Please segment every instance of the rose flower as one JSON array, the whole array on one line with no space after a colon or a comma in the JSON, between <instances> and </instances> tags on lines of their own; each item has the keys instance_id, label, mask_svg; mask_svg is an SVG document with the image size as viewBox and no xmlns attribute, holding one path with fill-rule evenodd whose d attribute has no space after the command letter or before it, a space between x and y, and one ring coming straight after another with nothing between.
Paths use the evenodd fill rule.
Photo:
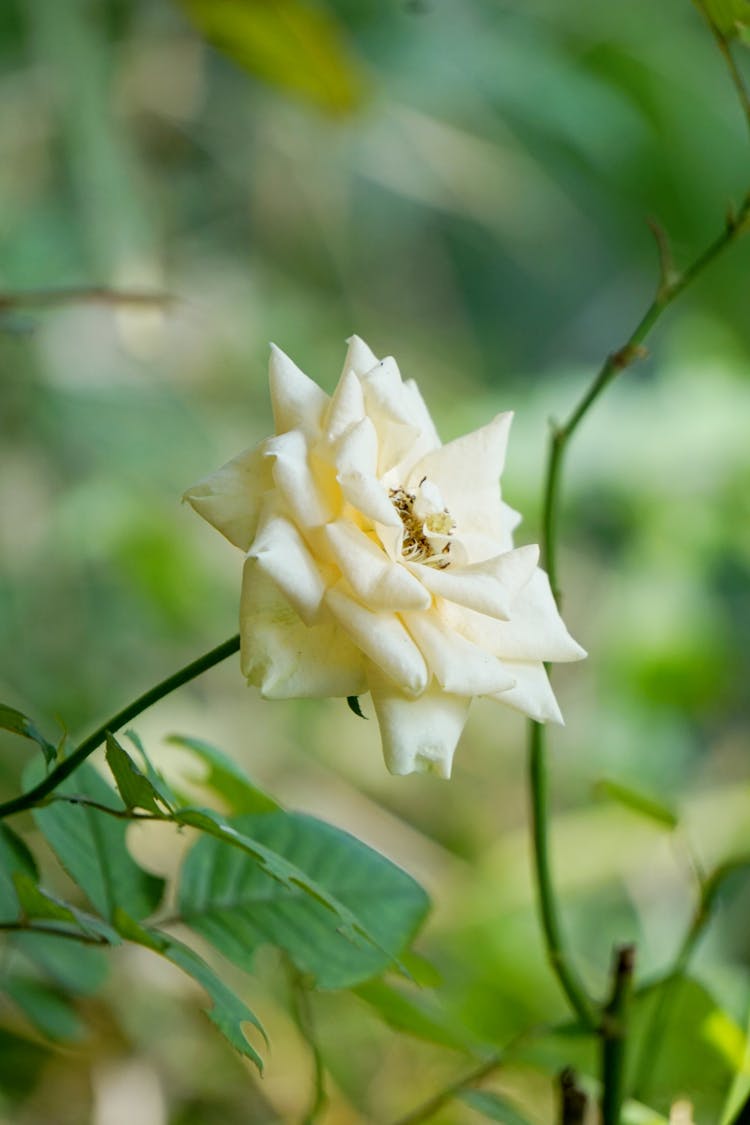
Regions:
<instances>
[{"instance_id":1,"label":"rose flower","mask_svg":"<svg viewBox=\"0 0 750 1125\"><path fill-rule=\"evenodd\" d=\"M486 696L540 721L563 722L543 662L579 660L586 654L567 632L558 612L535 545L513 549L512 533L520 517L501 500L499 482L512 415L506 412L472 433L443 446L415 382L403 381L393 358L378 360L361 339L351 338L339 384L330 398L279 349L271 347L270 386L276 433L185 492L190 505L246 554L240 606L241 664L248 681L269 699L371 694L380 727L386 765L395 775L427 770L449 778L454 751L474 696Z\"/></svg>"}]
</instances>

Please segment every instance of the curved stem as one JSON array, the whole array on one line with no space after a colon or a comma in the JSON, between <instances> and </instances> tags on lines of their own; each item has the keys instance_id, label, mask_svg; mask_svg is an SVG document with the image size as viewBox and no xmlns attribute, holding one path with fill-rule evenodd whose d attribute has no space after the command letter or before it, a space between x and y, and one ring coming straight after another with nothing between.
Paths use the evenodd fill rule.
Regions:
<instances>
[{"instance_id":1,"label":"curved stem","mask_svg":"<svg viewBox=\"0 0 750 1125\"><path fill-rule=\"evenodd\" d=\"M728 214L724 229L684 272L663 276L654 298L622 347L608 356L591 383L563 425L553 427L549 448L543 498L542 535L542 565L546 567L555 596L559 603L560 594L557 579L557 518L559 507L561 470L567 445L591 407L617 375L646 354L643 344L662 315L674 301L727 247L747 230L750 217L750 191L737 212Z\"/></svg>"},{"instance_id":2,"label":"curved stem","mask_svg":"<svg viewBox=\"0 0 750 1125\"><path fill-rule=\"evenodd\" d=\"M44 779L30 790L0 805L0 818L31 808L50 793L94 752L104 742L108 732L114 732L136 717L157 701L238 651L240 647L240 636L235 635L145 692L101 725L74 750L69 757L58 763Z\"/></svg>"},{"instance_id":3,"label":"curved stem","mask_svg":"<svg viewBox=\"0 0 750 1125\"><path fill-rule=\"evenodd\" d=\"M565 950L550 867L548 836L549 811L548 806L548 784L545 747L545 727L533 721L530 725L529 752L529 776L532 820L533 854L540 917L548 960L575 1014L590 1031L597 1029L597 1018L584 986Z\"/></svg>"}]
</instances>

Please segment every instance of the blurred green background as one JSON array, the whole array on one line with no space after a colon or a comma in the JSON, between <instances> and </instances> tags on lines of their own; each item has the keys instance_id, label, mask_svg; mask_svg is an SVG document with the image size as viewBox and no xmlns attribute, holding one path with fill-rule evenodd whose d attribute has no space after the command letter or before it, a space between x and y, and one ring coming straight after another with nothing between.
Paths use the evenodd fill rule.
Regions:
<instances>
[{"instance_id":1,"label":"blurred green background","mask_svg":"<svg viewBox=\"0 0 750 1125\"><path fill-rule=\"evenodd\" d=\"M547 419L566 415L605 355L621 344L650 299L658 273L649 215L668 229L677 261L686 264L721 228L726 207L748 184L744 123L717 50L690 2L558 0L247 0L242 20L216 27L232 5L186 0L5 0L0 7L0 645L0 699L35 716L46 731L81 735L149 685L235 631L241 557L178 502L184 488L272 430L265 369L271 339L331 391L353 331L419 382L445 441L505 410L516 411L503 492L525 516L517 541L536 542ZM734 247L664 319L648 361L627 372L594 410L571 447L564 486L562 578L566 620L590 658L554 675L567 726L552 733L553 855L569 932L587 982L602 992L614 942L636 941L640 981L656 978L675 954L695 902L695 870L750 851L747 684L750 671L750 388L749 245ZM362 723L339 701L265 704L243 684L234 660L158 706L136 725L158 761L170 731L202 736L220 745L286 805L315 813L367 840L425 883L436 907L418 946L441 974L434 1000L461 1039L490 1046L566 1014L538 938L528 857L523 721L492 703L475 703L449 786L430 777L389 778L381 762L375 722ZM102 992L81 1002L81 1029L54 1048L5 1001L0 1008L0 1121L5 1125L232 1125L300 1120L309 1096L311 1060L290 1019L278 958L269 950L255 978L236 980L270 1031L273 1047L262 1082L212 1033L190 987L143 952L116 957ZM660 1054L640 1085L643 1099L664 1114L678 1096L693 1101L698 1125L717 1122L732 1080L747 1062L750 887L734 879L671 1011ZM391 1121L468 1067L466 1054L399 1036L350 994L313 997L331 1083L327 1125ZM565 1062L591 1063L577 1040L547 1037L519 1049L495 1081L539 1125L552 1122L552 1076ZM3 294L88 284L174 295L167 308L73 302L45 310L11 306ZM671 832L602 795L602 778L636 787L672 808L680 824ZM131 828L134 853L160 872L177 865L174 838ZM13 793L26 750L7 737L0 760L0 786ZM438 1121L476 1123L476 1111L455 1102Z\"/></svg>"}]
</instances>

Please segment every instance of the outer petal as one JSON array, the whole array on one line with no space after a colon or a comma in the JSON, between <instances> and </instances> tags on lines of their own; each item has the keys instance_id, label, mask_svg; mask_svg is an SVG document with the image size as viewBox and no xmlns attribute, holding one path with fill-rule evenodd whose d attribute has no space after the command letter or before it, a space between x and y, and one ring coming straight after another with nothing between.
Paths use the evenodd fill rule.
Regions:
<instances>
[{"instance_id":1,"label":"outer petal","mask_svg":"<svg viewBox=\"0 0 750 1125\"><path fill-rule=\"evenodd\" d=\"M427 613L404 613L403 619L410 633L417 643L432 673L445 691L457 695L470 697L506 691L515 685L515 681L507 666L491 654L473 644L457 634L448 632L441 628L438 615Z\"/></svg>"},{"instance_id":2,"label":"outer petal","mask_svg":"<svg viewBox=\"0 0 750 1125\"><path fill-rule=\"evenodd\" d=\"M448 628L452 628L468 639L505 660L570 662L581 659L586 655L585 651L569 634L560 616L551 593L547 576L542 570L537 569L531 579L519 593L513 605L511 619L507 621L499 621L445 601L439 604L438 611Z\"/></svg>"},{"instance_id":3,"label":"outer petal","mask_svg":"<svg viewBox=\"0 0 750 1125\"><path fill-rule=\"evenodd\" d=\"M520 591L534 574L539 556L539 548L535 546L526 546L465 567L452 567L442 570L423 564L409 564L409 568L431 592L451 601L491 617L507 620L511 617L514 603Z\"/></svg>"},{"instance_id":4,"label":"outer petal","mask_svg":"<svg viewBox=\"0 0 750 1125\"><path fill-rule=\"evenodd\" d=\"M248 558L256 559L259 567L277 586L306 625L312 625L318 616L325 590L325 583L301 535L291 522L281 516L273 515L264 521L248 553Z\"/></svg>"},{"instance_id":5,"label":"outer petal","mask_svg":"<svg viewBox=\"0 0 750 1125\"><path fill-rule=\"evenodd\" d=\"M331 500L315 477L308 453L308 448L304 435L298 430L293 430L268 440L265 447L267 456L274 459L273 468L273 479L281 495L288 506L296 523L303 528L318 527L332 518L335 513Z\"/></svg>"},{"instance_id":6,"label":"outer petal","mask_svg":"<svg viewBox=\"0 0 750 1125\"><path fill-rule=\"evenodd\" d=\"M281 434L294 429L301 429L310 434L317 433L329 401L328 397L320 387L297 367L289 357L272 343L269 364L269 381L276 433Z\"/></svg>"},{"instance_id":7,"label":"outer petal","mask_svg":"<svg viewBox=\"0 0 750 1125\"><path fill-rule=\"evenodd\" d=\"M216 472L197 483L185 492L183 498L204 518L216 528L235 546L247 550L255 534L262 500L265 492L273 486L271 467L266 457L264 442L262 444L235 457Z\"/></svg>"},{"instance_id":8,"label":"outer petal","mask_svg":"<svg viewBox=\"0 0 750 1125\"><path fill-rule=\"evenodd\" d=\"M411 699L397 690L374 668L368 672L369 685L380 729L386 766L392 774L401 775L417 772L432 772L443 778L450 778L453 755L467 718L471 699L446 693L435 686L428 688L419 699Z\"/></svg>"},{"instance_id":9,"label":"outer petal","mask_svg":"<svg viewBox=\"0 0 750 1125\"><path fill-rule=\"evenodd\" d=\"M342 374L349 370L353 371L358 376L363 376L376 365L379 361L366 343L360 337L353 335L347 340L348 348Z\"/></svg>"},{"instance_id":10,"label":"outer petal","mask_svg":"<svg viewBox=\"0 0 750 1125\"><path fill-rule=\"evenodd\" d=\"M328 524L324 530L336 563L357 597L372 609L398 611L408 609L427 609L431 603L431 597L418 580L404 567L391 561L383 550L379 547L362 531L350 522L340 521Z\"/></svg>"},{"instance_id":11,"label":"outer petal","mask_svg":"<svg viewBox=\"0 0 750 1125\"><path fill-rule=\"evenodd\" d=\"M241 659L242 671L250 683L258 687L265 698L331 697L357 695L367 689L362 656L337 624L305 625L254 559L248 559L244 568L240 609Z\"/></svg>"},{"instance_id":12,"label":"outer petal","mask_svg":"<svg viewBox=\"0 0 750 1125\"><path fill-rule=\"evenodd\" d=\"M334 441L351 426L365 418L364 394L361 383L354 371L345 369L340 379L326 412L324 427L328 439Z\"/></svg>"},{"instance_id":13,"label":"outer petal","mask_svg":"<svg viewBox=\"0 0 750 1125\"><path fill-rule=\"evenodd\" d=\"M497 701L508 705L539 722L549 721L563 725L563 719L543 664L530 662L504 662L505 667L515 680L515 687L493 696Z\"/></svg>"},{"instance_id":14,"label":"outer petal","mask_svg":"<svg viewBox=\"0 0 750 1125\"><path fill-rule=\"evenodd\" d=\"M407 695L416 696L421 694L427 686L429 675L425 662L418 648L396 614L373 612L358 602L347 592L345 583L341 582L326 592L326 602L340 625L359 649L395 684Z\"/></svg>"}]
</instances>

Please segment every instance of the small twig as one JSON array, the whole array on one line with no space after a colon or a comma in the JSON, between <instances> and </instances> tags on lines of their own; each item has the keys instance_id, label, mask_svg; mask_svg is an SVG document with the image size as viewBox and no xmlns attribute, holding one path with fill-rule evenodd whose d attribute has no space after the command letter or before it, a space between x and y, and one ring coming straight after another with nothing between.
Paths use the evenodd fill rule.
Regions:
<instances>
[{"instance_id":1,"label":"small twig","mask_svg":"<svg viewBox=\"0 0 750 1125\"><path fill-rule=\"evenodd\" d=\"M77 931L61 929L51 925L37 924L30 920L23 920L12 922L0 922L0 931L7 932L20 932L50 935L76 941L83 944L101 946L108 946L112 944L102 935L92 935Z\"/></svg>"},{"instance_id":2,"label":"small twig","mask_svg":"<svg viewBox=\"0 0 750 1125\"><path fill-rule=\"evenodd\" d=\"M610 998L603 1011L601 1030L602 1070L602 1125L620 1125L624 1093L625 1063L629 1009L635 959L635 947L627 944L616 951L612 974L612 986Z\"/></svg>"},{"instance_id":3,"label":"small twig","mask_svg":"<svg viewBox=\"0 0 750 1125\"><path fill-rule=\"evenodd\" d=\"M417 1108L398 1120L394 1125L418 1125L433 1116L458 1095L487 1078L502 1066L508 1054L507 1050L495 1052L480 1064L461 1078L448 1085Z\"/></svg>"},{"instance_id":4,"label":"small twig","mask_svg":"<svg viewBox=\"0 0 750 1125\"><path fill-rule=\"evenodd\" d=\"M647 223L656 243L659 260L660 272L660 282L657 293L663 295L675 281L678 276L673 257L671 247L667 233L655 218L649 216Z\"/></svg>"},{"instance_id":5,"label":"small twig","mask_svg":"<svg viewBox=\"0 0 750 1125\"><path fill-rule=\"evenodd\" d=\"M559 1074L560 1104L560 1125L584 1125L588 1104L588 1097L586 1093L578 1084L577 1076L573 1068L567 1067Z\"/></svg>"},{"instance_id":6,"label":"small twig","mask_svg":"<svg viewBox=\"0 0 750 1125\"><path fill-rule=\"evenodd\" d=\"M30 790L0 805L0 819L35 806L52 792L105 741L107 733L114 733L157 701L238 651L240 647L240 636L235 635L170 676L144 693L106 721L78 746L69 757L58 763L44 779Z\"/></svg>"},{"instance_id":7,"label":"small twig","mask_svg":"<svg viewBox=\"0 0 750 1125\"><path fill-rule=\"evenodd\" d=\"M698 9L706 22L712 34L725 63L742 108L748 129L750 129L750 94L732 52L729 38L725 32L717 26L702 0L694 0L695 5Z\"/></svg>"},{"instance_id":8,"label":"small twig","mask_svg":"<svg viewBox=\"0 0 750 1125\"><path fill-rule=\"evenodd\" d=\"M160 814L148 813L126 808L116 808L96 801L84 796L55 794L42 803L47 804L60 802L93 809L119 819L145 821L173 821L172 817L168 813Z\"/></svg>"},{"instance_id":9,"label":"small twig","mask_svg":"<svg viewBox=\"0 0 750 1125\"><path fill-rule=\"evenodd\" d=\"M174 296L169 294L134 291L122 291L100 286L87 287L54 288L13 292L0 292L0 313L19 309L55 307L73 303L101 304L112 306L132 306L148 308L164 308L173 305L178 299Z\"/></svg>"}]
</instances>

